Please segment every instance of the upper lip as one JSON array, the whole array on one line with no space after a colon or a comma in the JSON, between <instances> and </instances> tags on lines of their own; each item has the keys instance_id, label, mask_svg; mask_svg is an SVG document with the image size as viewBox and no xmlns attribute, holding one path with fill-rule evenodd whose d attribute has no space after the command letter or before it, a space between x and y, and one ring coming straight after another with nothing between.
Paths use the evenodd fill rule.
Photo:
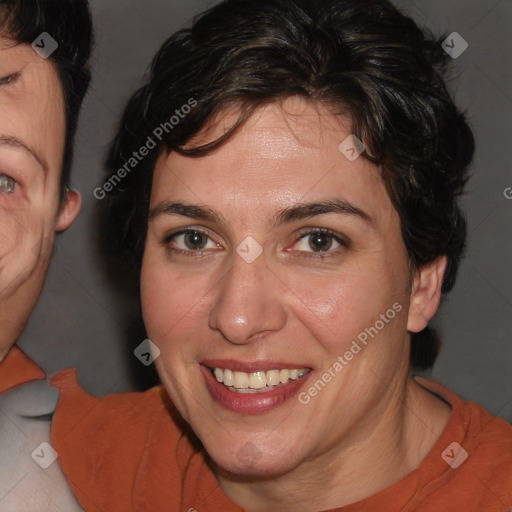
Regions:
<instances>
[{"instance_id":1,"label":"upper lip","mask_svg":"<svg viewBox=\"0 0 512 512\"><path fill-rule=\"evenodd\" d=\"M232 359L210 359L201 361L201 364L210 368L211 369L216 368L229 369L233 371L237 371L247 373L251 373L259 371L266 371L278 369L311 369L308 365L304 365L300 363L292 363L273 360L245 361L240 361Z\"/></svg>"}]
</instances>

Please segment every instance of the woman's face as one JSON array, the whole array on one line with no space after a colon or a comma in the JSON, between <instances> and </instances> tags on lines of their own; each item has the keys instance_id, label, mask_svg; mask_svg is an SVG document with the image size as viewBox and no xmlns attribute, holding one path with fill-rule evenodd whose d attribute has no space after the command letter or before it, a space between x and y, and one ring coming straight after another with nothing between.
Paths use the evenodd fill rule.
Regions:
<instances>
[{"instance_id":1,"label":"woman's face","mask_svg":"<svg viewBox=\"0 0 512 512\"><path fill-rule=\"evenodd\" d=\"M408 372L407 326L410 274L398 216L388 196L377 167L350 150L343 152L338 147L350 134L349 122L293 97L283 104L261 108L227 144L208 156L193 159L174 153L161 156L155 168L149 225L141 278L143 313L149 337L162 352L155 362L166 389L217 465L229 472L264 476L282 474L315 460L330 460L365 439L389 407L392 387L400 386ZM224 118L193 142L202 144L219 136L234 121L237 112L226 112Z\"/></svg>"}]
</instances>

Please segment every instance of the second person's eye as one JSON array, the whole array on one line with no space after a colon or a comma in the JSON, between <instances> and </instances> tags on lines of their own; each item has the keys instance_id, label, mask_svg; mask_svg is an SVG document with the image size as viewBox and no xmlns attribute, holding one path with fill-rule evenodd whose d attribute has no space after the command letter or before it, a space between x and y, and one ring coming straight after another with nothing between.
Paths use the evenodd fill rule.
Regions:
<instances>
[{"instance_id":1,"label":"second person's eye","mask_svg":"<svg viewBox=\"0 0 512 512\"><path fill-rule=\"evenodd\" d=\"M13 194L15 190L16 185L16 181L11 177L6 175L1 175L0 173L0 194L9 195Z\"/></svg>"}]
</instances>

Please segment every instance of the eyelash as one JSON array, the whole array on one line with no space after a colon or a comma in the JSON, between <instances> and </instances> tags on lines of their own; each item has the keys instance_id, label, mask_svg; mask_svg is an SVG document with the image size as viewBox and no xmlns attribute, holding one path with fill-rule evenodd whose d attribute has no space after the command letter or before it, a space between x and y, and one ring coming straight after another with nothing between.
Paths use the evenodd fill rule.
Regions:
<instances>
[{"instance_id":1,"label":"eyelash","mask_svg":"<svg viewBox=\"0 0 512 512\"><path fill-rule=\"evenodd\" d=\"M188 257L205 257L209 251L189 250L176 249L169 244L179 236L195 233L203 235L211 239L207 232L197 229L186 228L167 235L162 242L169 252L180 255L184 255ZM349 248L349 242L333 231L325 228L308 228L299 232L299 237L294 241L294 245L308 236L311 236L319 233L331 236L333 240L339 243L342 248ZM296 251L302 253L300 257L311 258L318 258L323 259L330 256L339 254L340 250L340 249L317 252ZM287 251L290 252L296 252L294 251Z\"/></svg>"}]
</instances>

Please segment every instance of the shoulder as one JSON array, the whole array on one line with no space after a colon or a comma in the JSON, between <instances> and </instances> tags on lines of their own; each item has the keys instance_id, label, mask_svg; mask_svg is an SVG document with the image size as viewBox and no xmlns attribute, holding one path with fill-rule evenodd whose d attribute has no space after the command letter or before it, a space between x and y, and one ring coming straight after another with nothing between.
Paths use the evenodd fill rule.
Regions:
<instances>
[{"instance_id":1,"label":"shoulder","mask_svg":"<svg viewBox=\"0 0 512 512\"><path fill-rule=\"evenodd\" d=\"M144 392L113 394L99 399L84 391L78 383L75 370L70 369L62 372L51 379L51 384L59 389L60 394L53 421L51 437L53 445L57 450L62 468L81 504L88 511L104 510L131 510L131 490L136 479L140 464L153 440L155 427L165 432L164 438L171 454L183 435L186 426L162 387L156 387ZM174 466L171 456L168 461L170 467Z\"/></svg>"},{"instance_id":2,"label":"shoulder","mask_svg":"<svg viewBox=\"0 0 512 512\"><path fill-rule=\"evenodd\" d=\"M512 426L503 419L493 415L480 404L465 400L438 383L417 377L416 381L451 405L452 413L444 431L422 466L424 479L420 496L427 496L417 510L484 510L488 512L511 510L512 504Z\"/></svg>"},{"instance_id":3,"label":"shoulder","mask_svg":"<svg viewBox=\"0 0 512 512\"><path fill-rule=\"evenodd\" d=\"M454 415L458 421L460 427L464 433L464 445L475 460L483 463L485 468L500 468L503 463L507 466L511 489L512 491L512 425L500 417L492 415L488 410L478 403L464 400L451 393L452 407L455 403Z\"/></svg>"},{"instance_id":4,"label":"shoulder","mask_svg":"<svg viewBox=\"0 0 512 512\"><path fill-rule=\"evenodd\" d=\"M452 500L456 495L465 494L468 501L465 505L467 510L504 511L510 511L512 506L512 426L501 418L492 415L482 406L476 403L462 401L462 407L464 422L465 436L458 444L453 442L445 448L442 456L446 462L452 466L452 478L447 480L447 486L451 490L449 494Z\"/></svg>"},{"instance_id":5,"label":"shoulder","mask_svg":"<svg viewBox=\"0 0 512 512\"><path fill-rule=\"evenodd\" d=\"M464 406L468 412L468 443L474 456L475 467L481 468L480 478L483 482L488 481L491 487L502 484L506 487L510 502L512 505L512 425L503 419L492 415L482 406L473 402L464 402Z\"/></svg>"},{"instance_id":6,"label":"shoulder","mask_svg":"<svg viewBox=\"0 0 512 512\"><path fill-rule=\"evenodd\" d=\"M473 505L479 510L510 510L512 506L512 426L502 418L493 415L480 404L462 399L452 394L452 406L455 402L454 414L457 418L457 422L462 434L458 443L453 443L446 447L442 455L447 463L452 464L454 469L450 485L453 490L460 492L464 491L473 501Z\"/></svg>"},{"instance_id":7,"label":"shoulder","mask_svg":"<svg viewBox=\"0 0 512 512\"><path fill-rule=\"evenodd\" d=\"M96 447L103 443L113 446L131 441L135 442L144 437L151 423L156 421L165 423L168 428L177 432L183 427L183 421L179 415L162 387L158 386L144 392L132 392L113 394L100 398L95 397L86 392L79 384L74 369L68 369L56 375L49 383L60 391L52 428L52 435L60 446L68 440L79 437L83 440L90 438L95 440L94 446L89 446L91 450L96 451Z\"/></svg>"},{"instance_id":8,"label":"shoulder","mask_svg":"<svg viewBox=\"0 0 512 512\"><path fill-rule=\"evenodd\" d=\"M57 399L57 391L49 386L47 381L41 380L20 385L0 395L0 429L2 433L0 447L0 483L1 511L9 511L30 510L34 512L48 510L54 507L60 510L73 511L81 510L73 496L62 473L50 443L50 431L51 419Z\"/></svg>"},{"instance_id":9,"label":"shoulder","mask_svg":"<svg viewBox=\"0 0 512 512\"><path fill-rule=\"evenodd\" d=\"M512 457L512 425L500 417L492 415L486 408L475 402L465 400L439 383L415 376L416 381L422 386L442 399L452 407L452 414L447 429L453 437L457 437L461 435L468 447L475 451L485 449L505 449L504 457Z\"/></svg>"}]
</instances>

